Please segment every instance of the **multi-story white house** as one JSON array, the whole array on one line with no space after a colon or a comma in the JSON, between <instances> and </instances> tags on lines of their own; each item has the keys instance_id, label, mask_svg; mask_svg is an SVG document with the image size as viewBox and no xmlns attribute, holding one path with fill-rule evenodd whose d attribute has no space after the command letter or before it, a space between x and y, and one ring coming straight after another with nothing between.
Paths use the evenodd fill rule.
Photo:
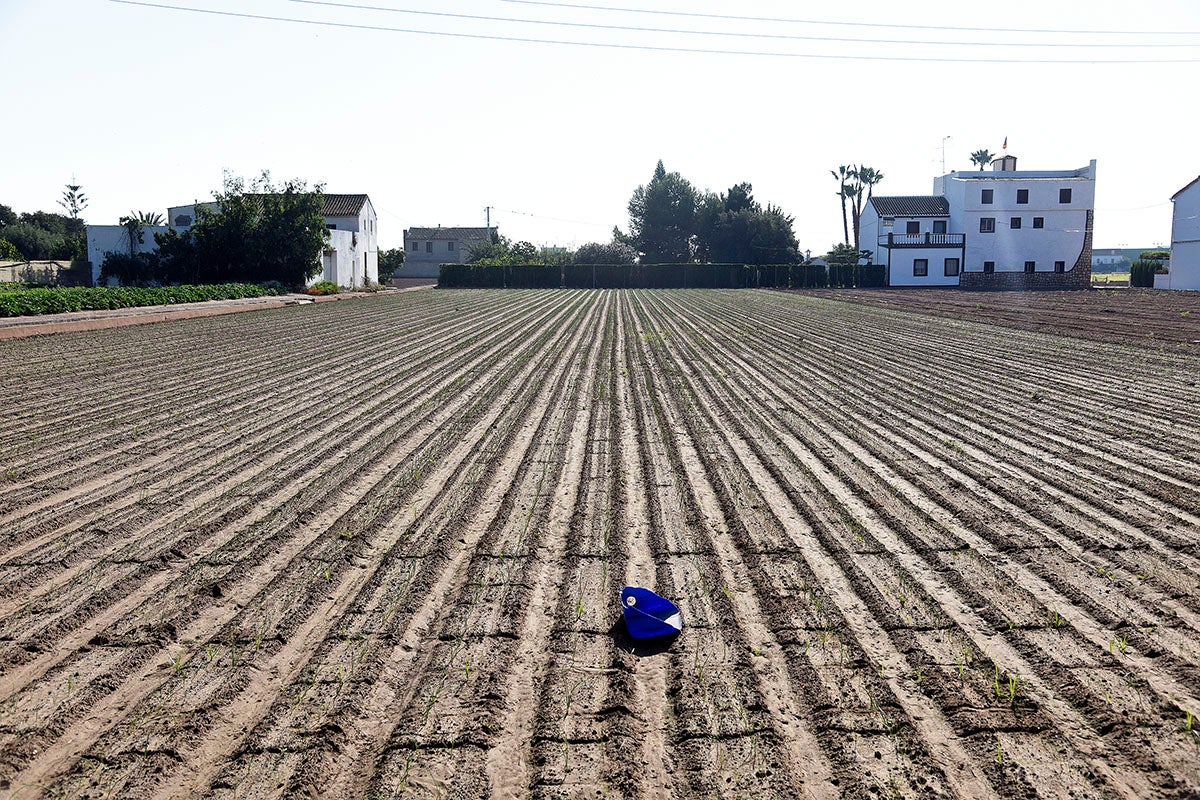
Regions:
<instances>
[{"instance_id":1,"label":"multi-story white house","mask_svg":"<svg viewBox=\"0 0 1200 800\"><path fill-rule=\"evenodd\" d=\"M1168 275L1155 275L1155 288L1200 290L1200 176L1173 195L1172 241Z\"/></svg>"},{"instance_id":2,"label":"multi-story white house","mask_svg":"<svg viewBox=\"0 0 1200 800\"><path fill-rule=\"evenodd\" d=\"M991 171L958 171L936 178L931 196L873 197L863 210L859 228L861 249L873 251L873 262L886 264L890 286L959 286L971 288L1086 288L1090 283L1096 161L1081 169L1062 171L1018 171L1013 155L994 160Z\"/></svg>"},{"instance_id":3,"label":"multi-story white house","mask_svg":"<svg viewBox=\"0 0 1200 800\"><path fill-rule=\"evenodd\" d=\"M440 226L434 227L411 228L404 231L405 262L402 270L404 277L435 278L439 276L439 265L445 263L464 263L472 246L485 244L492 240L492 235L498 235L497 227L456 227L444 228Z\"/></svg>"},{"instance_id":4,"label":"multi-story white house","mask_svg":"<svg viewBox=\"0 0 1200 800\"><path fill-rule=\"evenodd\" d=\"M322 272L310 280L310 284L320 281L331 281L344 288L355 288L378 281L378 260L377 215L367 194L324 194L323 214L329 236L321 257ZM215 210L216 202L207 202L169 208L167 223L181 232L190 227L195 221L197 205Z\"/></svg>"}]
</instances>

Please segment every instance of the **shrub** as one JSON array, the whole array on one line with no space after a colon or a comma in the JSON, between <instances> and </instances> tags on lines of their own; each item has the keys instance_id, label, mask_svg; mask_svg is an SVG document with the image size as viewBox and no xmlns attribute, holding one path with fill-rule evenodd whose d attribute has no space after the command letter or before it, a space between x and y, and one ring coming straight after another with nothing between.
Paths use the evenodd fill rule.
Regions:
<instances>
[{"instance_id":1,"label":"shrub","mask_svg":"<svg viewBox=\"0 0 1200 800\"><path fill-rule=\"evenodd\" d=\"M307 288L306 293L312 295L320 296L337 294L339 291L339 286L335 283L331 281L320 281Z\"/></svg>"},{"instance_id":2,"label":"shrub","mask_svg":"<svg viewBox=\"0 0 1200 800\"><path fill-rule=\"evenodd\" d=\"M0 238L0 261L23 261L24 259L20 251L10 242L6 239Z\"/></svg>"},{"instance_id":3,"label":"shrub","mask_svg":"<svg viewBox=\"0 0 1200 800\"><path fill-rule=\"evenodd\" d=\"M278 291L251 284L221 284L217 285L189 285L155 288L117 287L64 287L24 289L0 293L0 317L8 317L157 305L161 305L278 295Z\"/></svg>"},{"instance_id":4,"label":"shrub","mask_svg":"<svg viewBox=\"0 0 1200 800\"><path fill-rule=\"evenodd\" d=\"M1132 264L1130 272L1130 286L1137 288L1152 288L1154 284L1154 276L1156 272L1161 266L1161 262L1153 260L1144 260L1140 259Z\"/></svg>"}]
</instances>

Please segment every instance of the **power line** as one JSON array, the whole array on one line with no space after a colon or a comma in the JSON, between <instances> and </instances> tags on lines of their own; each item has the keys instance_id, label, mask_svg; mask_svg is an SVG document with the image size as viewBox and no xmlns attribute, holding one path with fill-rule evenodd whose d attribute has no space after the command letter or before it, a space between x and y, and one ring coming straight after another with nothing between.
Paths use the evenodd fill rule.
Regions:
<instances>
[{"instance_id":1,"label":"power line","mask_svg":"<svg viewBox=\"0 0 1200 800\"><path fill-rule=\"evenodd\" d=\"M1027 64L1065 65L1128 64L1168 64L1200 62L1200 58L1153 59L1149 58L1117 59L1042 59L974 58L914 56L891 56L838 53L829 54L676 47L620 43L577 41L428 30L306 19L199 8L138 0L109 0L116 4L225 17L270 21L349 30L361 30L475 40L582 47L634 51L713 55L751 56L813 60L933 63Z\"/></svg>"},{"instance_id":2,"label":"power line","mask_svg":"<svg viewBox=\"0 0 1200 800\"><path fill-rule=\"evenodd\" d=\"M795 34L779 34L650 27L506 17L435 11L407 9L358 3L336 2L329 0L288 0L294 3L306 5L477 21L496 22L611 31L670 34L751 39L760 39L872 44L897 44L966 47L1098 48L1103 49L1121 48L1200 47L1200 42L1188 43L1122 43L1110 44L1090 42L1042 42L956 41L847 37Z\"/></svg>"},{"instance_id":3,"label":"power line","mask_svg":"<svg viewBox=\"0 0 1200 800\"><path fill-rule=\"evenodd\" d=\"M569 3L548 2L544 0L501 0L509 3L557 8L593 10L611 12L662 15L723 20L835 26L906 29L913 30L932 30L968 32L1017 33L1044 33L1053 34L1125 36L1130 35L1160 36L1167 35L1200 35L1200 31L1148 31L1125 31L1069 29L1006 28L907 24L897 23L879 23L855 21L837 21L793 18L767 17L648 9Z\"/></svg>"},{"instance_id":4,"label":"power line","mask_svg":"<svg viewBox=\"0 0 1200 800\"><path fill-rule=\"evenodd\" d=\"M504 213L529 217L539 219L564 223L607 228L611 227L606 223L600 223L588 222L559 218L545 216L528 212L514 211L491 206L492 210Z\"/></svg>"}]
</instances>

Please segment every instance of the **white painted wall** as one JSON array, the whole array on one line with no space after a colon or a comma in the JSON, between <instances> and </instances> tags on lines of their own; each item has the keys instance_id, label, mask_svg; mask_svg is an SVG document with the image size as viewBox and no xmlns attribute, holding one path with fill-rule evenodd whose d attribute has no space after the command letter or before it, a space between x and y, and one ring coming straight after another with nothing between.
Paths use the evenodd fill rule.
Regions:
<instances>
[{"instance_id":1,"label":"white painted wall","mask_svg":"<svg viewBox=\"0 0 1200 800\"><path fill-rule=\"evenodd\" d=\"M110 252L129 253L129 243L128 231L122 225L87 225L86 230L88 260L91 264L92 284L99 285L100 274L105 255ZM154 233L164 233L169 229L165 226L143 226L143 242L135 246L135 250L142 253L155 251L157 247L154 238Z\"/></svg>"},{"instance_id":2,"label":"white painted wall","mask_svg":"<svg viewBox=\"0 0 1200 800\"><path fill-rule=\"evenodd\" d=\"M1194 183L1175 196L1173 210L1171 255L1169 265L1169 275L1155 275L1155 288L1200 290L1200 183Z\"/></svg>"},{"instance_id":3,"label":"white painted wall","mask_svg":"<svg viewBox=\"0 0 1200 800\"><path fill-rule=\"evenodd\" d=\"M1055 261L1064 261L1067 272L1073 268L1083 249L1088 211L1094 208L1096 161L1087 167L1071 171L956 172L935 180L935 188L943 186L951 208L951 231L967 234L966 270L981 273L984 261L994 261L996 272L1023 272L1025 261L1035 261L1037 272L1054 272ZM980 233L980 218L995 218L995 233ZM1059 203L1059 189L1072 189L1071 203ZM1017 189L1029 189L1029 203L1017 204ZM992 189L994 201L989 205L982 203L983 189ZM1021 218L1021 229L1013 229L1010 222L1013 217ZM1043 217L1043 229L1033 228L1034 217Z\"/></svg>"},{"instance_id":4,"label":"white painted wall","mask_svg":"<svg viewBox=\"0 0 1200 800\"><path fill-rule=\"evenodd\" d=\"M924 286L928 287L959 286L959 275L945 276L945 259L956 258L960 260L959 270L961 274L961 250L957 248L896 248L892 250L889 271L889 286ZM924 277L914 276L914 263L915 259L926 259L928 263L928 274Z\"/></svg>"}]
</instances>

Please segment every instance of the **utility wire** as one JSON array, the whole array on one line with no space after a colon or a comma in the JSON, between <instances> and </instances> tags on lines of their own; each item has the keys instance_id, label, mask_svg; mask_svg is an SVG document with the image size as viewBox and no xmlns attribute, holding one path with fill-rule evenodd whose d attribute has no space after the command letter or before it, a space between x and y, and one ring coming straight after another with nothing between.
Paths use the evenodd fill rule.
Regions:
<instances>
[{"instance_id":1,"label":"utility wire","mask_svg":"<svg viewBox=\"0 0 1200 800\"><path fill-rule=\"evenodd\" d=\"M498 212L529 217L533 218L572 224L584 225L598 227L609 228L610 226L605 223L598 223L550 217L532 213L502 209L492 205L491 209Z\"/></svg>"},{"instance_id":2,"label":"utility wire","mask_svg":"<svg viewBox=\"0 0 1200 800\"><path fill-rule=\"evenodd\" d=\"M435 11L406 9L358 3L336 2L329 0L288 0L294 3L306 5L456 19L613 31L754 39L788 40L872 44L898 44L967 47L1095 48L1107 49L1118 48L1200 47L1200 41L1191 43L1134 43L1042 42L957 41L846 37L794 34L778 34L651 27L504 17Z\"/></svg>"},{"instance_id":3,"label":"utility wire","mask_svg":"<svg viewBox=\"0 0 1200 800\"><path fill-rule=\"evenodd\" d=\"M571 3L548 2L544 0L501 0L509 3L565 9L579 9L611 12L644 14L739 21L835 26L953 31L962 32L1029 33L1126 36L1131 35L1159 36L1170 35L1200 35L1200 31L1153 31L1147 30L1131 31L982 27L881 23L854 21L838 21L807 19L751 16L620 7Z\"/></svg>"},{"instance_id":4,"label":"utility wire","mask_svg":"<svg viewBox=\"0 0 1200 800\"><path fill-rule=\"evenodd\" d=\"M934 63L1023 64L1070 65L1123 64L1167 64L1200 62L1200 58L1044 59L969 58L916 56L892 56L837 53L828 54L677 47L620 43L577 41L428 30L305 19L200 8L139 0L109 0L116 4L226 17L270 21L349 30L361 30L476 40L583 47L637 51L713 55L751 56L816 60Z\"/></svg>"}]
</instances>

